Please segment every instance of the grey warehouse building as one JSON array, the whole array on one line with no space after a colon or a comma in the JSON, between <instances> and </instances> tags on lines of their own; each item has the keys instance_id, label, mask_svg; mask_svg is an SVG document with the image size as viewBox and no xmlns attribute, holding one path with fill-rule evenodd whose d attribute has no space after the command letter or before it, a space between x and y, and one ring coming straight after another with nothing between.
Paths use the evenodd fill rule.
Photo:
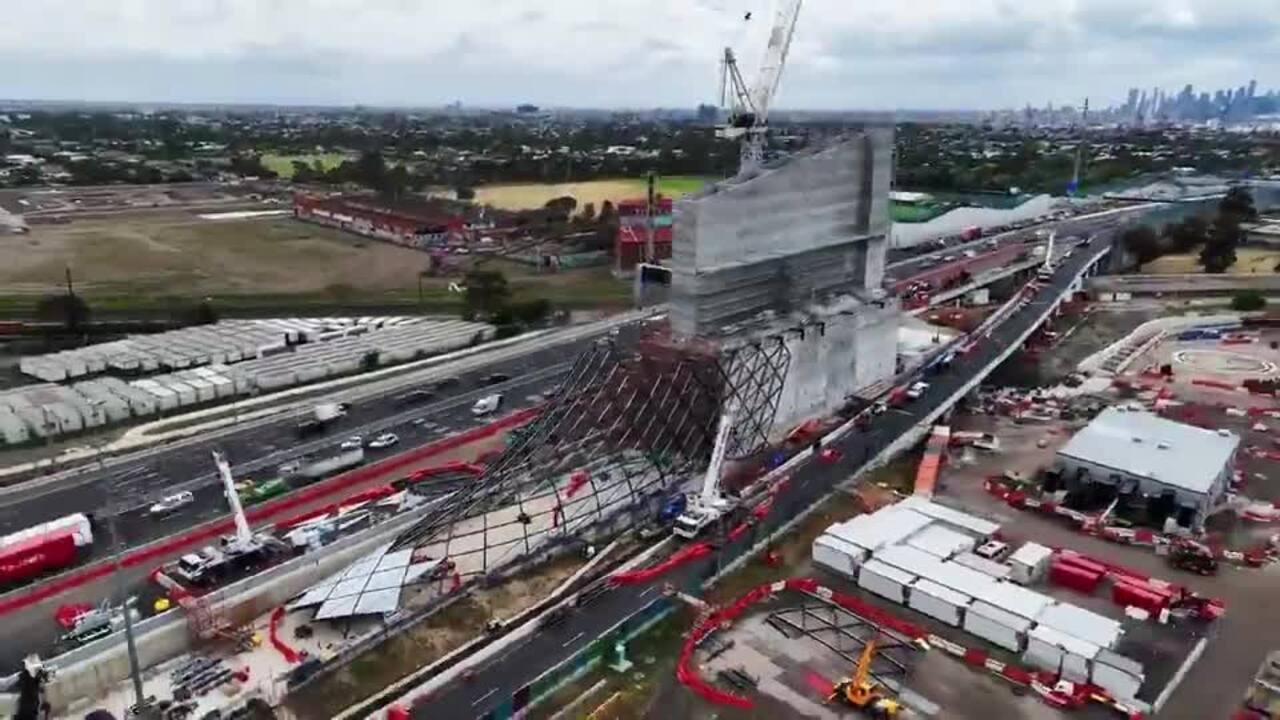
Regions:
<instances>
[{"instance_id":1,"label":"grey warehouse building","mask_svg":"<svg viewBox=\"0 0 1280 720\"><path fill-rule=\"evenodd\" d=\"M1168 420L1146 411L1112 407L1103 411L1086 427L1077 433L1057 455L1055 467L1068 488L1078 489L1093 483L1113 487L1116 495L1126 502L1144 501L1150 510L1158 510L1160 515L1174 517L1182 527L1201 528L1209 512L1219 503L1229 488L1240 437L1226 430L1208 430Z\"/></svg>"}]
</instances>

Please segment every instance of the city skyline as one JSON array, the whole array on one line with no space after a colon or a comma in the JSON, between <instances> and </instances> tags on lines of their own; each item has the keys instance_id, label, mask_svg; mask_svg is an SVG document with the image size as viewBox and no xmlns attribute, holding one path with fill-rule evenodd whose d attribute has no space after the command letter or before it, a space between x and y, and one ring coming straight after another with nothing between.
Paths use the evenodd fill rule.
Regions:
<instances>
[{"instance_id":1,"label":"city skyline","mask_svg":"<svg viewBox=\"0 0 1280 720\"><path fill-rule=\"evenodd\" d=\"M718 54L727 43L738 49L745 72L753 76L771 16L769 0L617 0L604 4L565 0L546 7L500 0L480 6L403 1L305 0L274 4L235 0L206 5L140 0L103 6L79 0L57 0L11 7L0 33L0 64L22 70L0 77L0 97L86 101L429 106L460 102L473 106L504 106L522 102L565 107L689 107L715 99ZM983 109L1074 102L1085 96L1123 101L1129 87L1236 86L1242 78L1280 76L1280 22L1269 3L1259 1L1053 0L1031 4L994 0L933 0L920 7L879 0L850 4L834 0L806 0L777 105L795 109Z\"/></svg>"}]
</instances>

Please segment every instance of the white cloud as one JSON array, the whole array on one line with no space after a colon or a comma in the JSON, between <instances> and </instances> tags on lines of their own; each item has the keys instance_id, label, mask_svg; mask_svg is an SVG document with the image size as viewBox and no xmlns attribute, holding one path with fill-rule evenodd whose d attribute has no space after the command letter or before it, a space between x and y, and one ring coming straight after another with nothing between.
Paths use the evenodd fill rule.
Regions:
<instances>
[{"instance_id":1,"label":"white cloud","mask_svg":"<svg viewBox=\"0 0 1280 720\"><path fill-rule=\"evenodd\" d=\"M7 6L0 37L0 96L109 99L297 101L420 104L452 101L505 104L519 100L574 105L686 105L713 98L719 48L734 43L748 73L753 73L771 16L769 0L355 0L43 0ZM811 107L972 107L1074 99L1086 93L1115 99L1130 85L1238 85L1255 76L1265 87L1280 74L1280 18L1269 0L806 0L780 100L785 105Z\"/></svg>"}]
</instances>

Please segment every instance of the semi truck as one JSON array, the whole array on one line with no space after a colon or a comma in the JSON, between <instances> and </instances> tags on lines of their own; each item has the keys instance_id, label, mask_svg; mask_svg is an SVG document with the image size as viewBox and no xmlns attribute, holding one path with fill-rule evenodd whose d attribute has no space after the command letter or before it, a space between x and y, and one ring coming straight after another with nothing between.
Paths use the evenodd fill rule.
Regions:
<instances>
[{"instance_id":1,"label":"semi truck","mask_svg":"<svg viewBox=\"0 0 1280 720\"><path fill-rule=\"evenodd\" d=\"M75 513L0 537L0 587L13 585L24 582L45 572L68 567L74 563L83 548L90 547L94 541L91 519L83 513Z\"/></svg>"},{"instance_id":2,"label":"semi truck","mask_svg":"<svg viewBox=\"0 0 1280 720\"><path fill-rule=\"evenodd\" d=\"M336 472L354 467L362 463L365 458L364 448L358 447L316 459L306 459L281 466L279 470L282 475L291 478L299 478L304 482L314 481Z\"/></svg>"},{"instance_id":3,"label":"semi truck","mask_svg":"<svg viewBox=\"0 0 1280 720\"><path fill-rule=\"evenodd\" d=\"M348 403L328 402L315 405L312 409L311 417L300 422L297 427L298 435L302 437L314 436L322 433L330 426L342 418L346 416L349 407Z\"/></svg>"}]
</instances>

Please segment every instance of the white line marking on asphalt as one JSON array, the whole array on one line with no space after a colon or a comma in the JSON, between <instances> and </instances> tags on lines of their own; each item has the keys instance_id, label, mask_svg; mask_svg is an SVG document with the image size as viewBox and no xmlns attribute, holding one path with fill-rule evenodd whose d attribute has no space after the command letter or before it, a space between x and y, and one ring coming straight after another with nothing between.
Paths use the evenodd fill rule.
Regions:
<instances>
[{"instance_id":1,"label":"white line marking on asphalt","mask_svg":"<svg viewBox=\"0 0 1280 720\"><path fill-rule=\"evenodd\" d=\"M482 703L497 692L498 689L495 687L472 703L473 707L478 705Z\"/></svg>"},{"instance_id":2,"label":"white line marking on asphalt","mask_svg":"<svg viewBox=\"0 0 1280 720\"><path fill-rule=\"evenodd\" d=\"M561 645L566 648L575 642L581 638L584 634L584 632L580 632L574 636Z\"/></svg>"},{"instance_id":3,"label":"white line marking on asphalt","mask_svg":"<svg viewBox=\"0 0 1280 720\"><path fill-rule=\"evenodd\" d=\"M658 586L651 585L640 593L638 597L643 597L656 590Z\"/></svg>"}]
</instances>

